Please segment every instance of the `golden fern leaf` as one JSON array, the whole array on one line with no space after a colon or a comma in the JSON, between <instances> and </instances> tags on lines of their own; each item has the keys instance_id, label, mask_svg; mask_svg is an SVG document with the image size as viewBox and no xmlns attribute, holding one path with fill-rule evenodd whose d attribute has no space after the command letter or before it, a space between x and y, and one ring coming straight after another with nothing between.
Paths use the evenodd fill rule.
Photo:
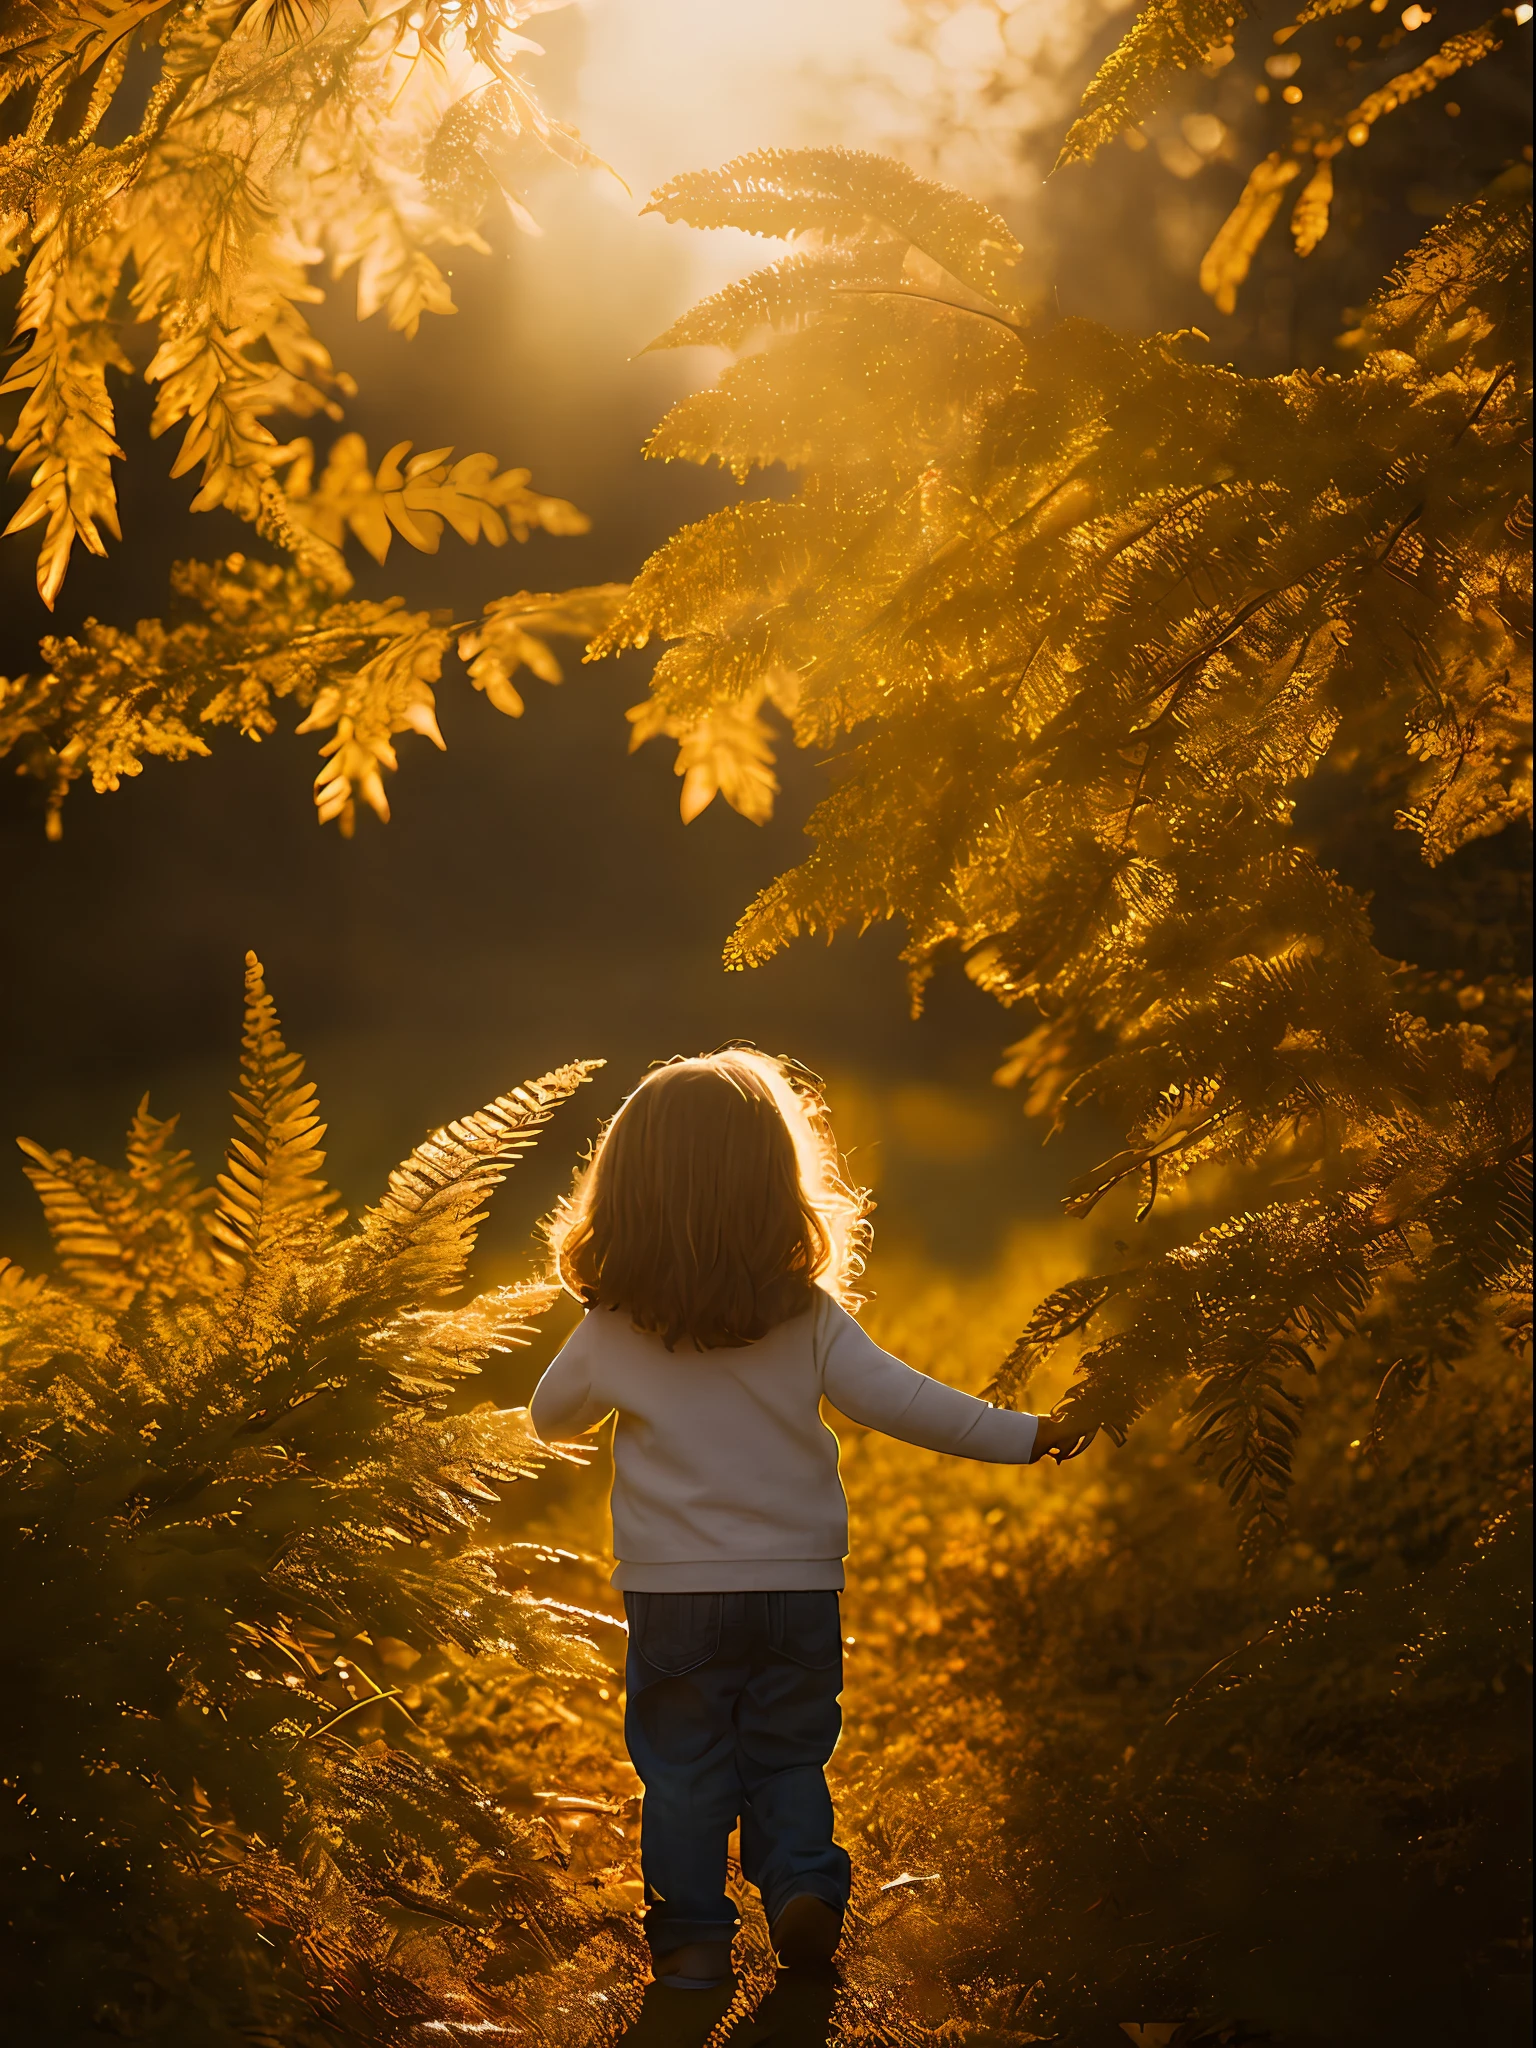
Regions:
<instances>
[{"instance_id":1,"label":"golden fern leaf","mask_svg":"<svg viewBox=\"0 0 1536 2048\"><path fill-rule=\"evenodd\" d=\"M203 1186L191 1153L173 1146L179 1118L158 1119L150 1112L147 1094L138 1104L128 1132L126 1148L127 1177L134 1194L133 1226L128 1248L133 1279L155 1295L205 1293L217 1275L206 1210L217 1200L216 1190Z\"/></svg>"},{"instance_id":2,"label":"golden fern leaf","mask_svg":"<svg viewBox=\"0 0 1536 2048\"><path fill-rule=\"evenodd\" d=\"M1501 46L1500 24L1508 17L1502 12L1472 31L1451 37L1423 63L1395 76L1349 111L1341 125L1351 144L1363 145L1376 121L1429 92L1464 69L1490 55Z\"/></svg>"},{"instance_id":3,"label":"golden fern leaf","mask_svg":"<svg viewBox=\"0 0 1536 2048\"><path fill-rule=\"evenodd\" d=\"M321 824L338 819L343 836L350 837L355 827L355 794L387 823L390 813L381 773L399 767L392 739L402 731L416 731L442 750L445 745L437 723L433 688L452 639L452 629L428 615L395 610L382 620L379 648L353 673L321 688L297 733L335 729L320 751L325 764L315 777L315 801Z\"/></svg>"},{"instance_id":4,"label":"golden fern leaf","mask_svg":"<svg viewBox=\"0 0 1536 2048\"><path fill-rule=\"evenodd\" d=\"M286 546L304 528L273 505L273 476L296 452L269 423L276 414L336 417L355 387L306 320L303 307L321 296L309 269L328 260L335 276L355 271L360 317L385 306L391 326L411 334L425 312L454 310L431 245L486 247L477 230L486 209L505 204L523 226L529 219L493 172L488 152L523 134L570 161L589 160L575 135L542 114L516 66L529 45L504 7L430 11L278 4L175 8L149 33L158 4L80 5L29 5L0 32L0 99L35 85L24 129L0 147L0 271L26 251L31 261L16 334L27 346L4 387L27 394L12 442L31 486L15 525L45 523L38 586L52 604L76 540L99 553L117 524L110 463L118 457L105 371L131 365L119 337L132 324L153 335L146 375L157 391L151 434L184 428L172 474L201 471L193 509L228 508ZM359 521L376 548L392 529L428 546L446 521L468 537L585 530L573 507L530 491L526 477L476 455L450 467L422 457L378 486L386 523ZM122 85L135 32L147 34L154 67L135 132L110 149L92 141Z\"/></svg>"},{"instance_id":5,"label":"golden fern leaf","mask_svg":"<svg viewBox=\"0 0 1536 2048\"><path fill-rule=\"evenodd\" d=\"M363 1215L355 1252L361 1254L368 1286L421 1297L451 1291L461 1278L484 1213L484 1201L525 1151L529 1150L556 1107L604 1065L600 1060L570 1063L510 1091L469 1116L432 1132L391 1174L385 1196Z\"/></svg>"},{"instance_id":6,"label":"golden fern leaf","mask_svg":"<svg viewBox=\"0 0 1536 2048\"><path fill-rule=\"evenodd\" d=\"M525 706L511 679L522 666L547 683L559 684L564 673L547 640L554 634L590 640L607 625L629 591L626 584L577 587L558 593L524 591L490 602L481 620L458 640L458 654L466 664L471 681L504 715L520 717Z\"/></svg>"},{"instance_id":7,"label":"golden fern leaf","mask_svg":"<svg viewBox=\"0 0 1536 2048\"><path fill-rule=\"evenodd\" d=\"M761 688L739 700L719 707L691 720L669 716L656 698L648 698L627 713L632 725L631 752L653 737L668 736L679 743L673 772L684 780L678 804L684 825L707 809L718 793L741 815L760 825L771 817L779 786L773 771L774 756L771 730L758 713L765 692Z\"/></svg>"},{"instance_id":8,"label":"golden fern leaf","mask_svg":"<svg viewBox=\"0 0 1536 2048\"><path fill-rule=\"evenodd\" d=\"M394 739L413 731L442 747L434 688L456 630L441 613L408 612L398 599L337 601L334 583L296 563L276 567L235 553L217 563L178 563L171 580L181 617L143 620L132 634L91 619L77 636L51 636L43 642L44 672L0 682L0 755L15 753L19 769L48 785L47 833L59 836L63 801L74 782L88 775L97 791L114 789L149 756L176 760L209 753L207 730L228 724L257 739L277 728L283 698L305 712L299 731L329 733L315 787L321 817L352 829L358 795L387 819L384 774L397 768ZM608 620L626 587L604 585L558 593L524 593L492 603L482 623L459 639L473 681L506 710L516 698L509 678L521 660L552 679L557 665L542 635L587 636ZM316 548L340 561L326 541L306 532Z\"/></svg>"},{"instance_id":9,"label":"golden fern leaf","mask_svg":"<svg viewBox=\"0 0 1536 2048\"><path fill-rule=\"evenodd\" d=\"M128 1135L126 1175L61 1150L49 1151L25 1138L17 1141L33 1163L25 1170L39 1196L64 1271L92 1300L121 1310L147 1287L154 1296L196 1294L214 1278L203 1212L215 1196L201 1187L191 1155L171 1147L177 1119L161 1121L150 1113L146 1096L137 1107Z\"/></svg>"},{"instance_id":10,"label":"golden fern leaf","mask_svg":"<svg viewBox=\"0 0 1536 2048\"><path fill-rule=\"evenodd\" d=\"M1224 314L1235 312L1237 291L1247 275L1254 257L1278 212L1284 190L1298 175L1302 166L1296 157L1275 151L1254 167L1238 200L1202 258L1199 275L1201 288Z\"/></svg>"},{"instance_id":11,"label":"golden fern leaf","mask_svg":"<svg viewBox=\"0 0 1536 2048\"><path fill-rule=\"evenodd\" d=\"M668 638L635 729L705 746L710 719L755 714L771 690L803 746L842 745L836 784L807 822L813 853L758 896L730 939L727 966L755 965L796 934L904 920L913 983L953 944L975 980L1007 1002L1032 997L1043 1023L1016 1046L1007 1078L1032 1083L1032 1111L1096 1105L1125 1131L1122 1147L1071 1191L1075 1209L1140 1182L1139 1224L1169 1185L1197 1165L1231 1175L1227 1215L1192 1244L1111 1277L1118 1300L1069 1400L1086 1425L1119 1435L1181 1379L1196 1386L1199 1438L1256 1539L1280 1526L1295 1413L1289 1376L1360 1325L1378 1275L1410 1255L1453 1266L1456 1315L1472 1329L1517 1243L1456 1181L1486 1192L1518 1091L1503 1075L1520 1027L1495 976L1433 1025L1373 942L1366 907L1298 838L1292 806L1326 761L1368 763L1432 856L1497 829L1527 799L1528 371L1520 309L1529 281L1510 191L1444 224L1395 278L1367 326L1383 343L1352 376L1248 377L1195 364L1172 338L1136 344L1077 320L1020 341L975 320L1000 355L932 347L913 310L882 301L880 321L815 303L804 278L719 297L696 336L748 345L705 404L688 399L656 436L655 453L798 463L794 497L732 506L676 534L645 566L593 653ZM1226 239L1227 290L1302 163L1276 155ZM791 331L758 335L759 314L778 307ZM1038 1360L1029 1331L1005 1382Z\"/></svg>"},{"instance_id":12,"label":"golden fern leaf","mask_svg":"<svg viewBox=\"0 0 1536 2048\"><path fill-rule=\"evenodd\" d=\"M33 1304L47 1291L48 1283L45 1276L28 1274L8 1257L0 1255L0 1314L19 1312Z\"/></svg>"},{"instance_id":13,"label":"golden fern leaf","mask_svg":"<svg viewBox=\"0 0 1536 2048\"><path fill-rule=\"evenodd\" d=\"M900 288L906 249L900 240L889 243L793 254L777 264L733 282L688 311L648 345L646 352L672 347L709 346L737 349L759 328L783 329L835 305L840 286L879 283L894 291Z\"/></svg>"},{"instance_id":14,"label":"golden fern leaf","mask_svg":"<svg viewBox=\"0 0 1536 2048\"><path fill-rule=\"evenodd\" d=\"M644 210L698 227L729 227L775 239L816 232L838 242L896 241L914 246L950 274L994 302L1004 299L1009 272L1023 249L1004 222L981 203L916 174L892 158L840 148L764 150L736 158L717 171L686 173L657 189Z\"/></svg>"},{"instance_id":15,"label":"golden fern leaf","mask_svg":"<svg viewBox=\"0 0 1536 2048\"><path fill-rule=\"evenodd\" d=\"M1326 236L1334 193L1332 156L1325 156L1318 163L1311 177L1299 195L1291 216L1291 230L1297 254L1304 257L1312 253Z\"/></svg>"},{"instance_id":16,"label":"golden fern leaf","mask_svg":"<svg viewBox=\"0 0 1536 2048\"><path fill-rule=\"evenodd\" d=\"M324 1126L319 1122L314 1085L303 1080L303 1060L287 1050L259 959L248 952L245 973L245 1007L240 1089L233 1095L237 1130L217 1182L220 1197L209 1227L223 1249L223 1264L233 1272L250 1273L272 1262L274 1254L304 1241L326 1243L340 1219L338 1199L322 1178Z\"/></svg>"},{"instance_id":17,"label":"golden fern leaf","mask_svg":"<svg viewBox=\"0 0 1536 2048\"><path fill-rule=\"evenodd\" d=\"M135 1292L130 1278L128 1241L131 1234L133 1196L122 1176L90 1159L76 1157L65 1150L49 1151L28 1138L16 1141L31 1163L24 1170L38 1195L62 1269L87 1296L105 1305L123 1307Z\"/></svg>"},{"instance_id":18,"label":"golden fern leaf","mask_svg":"<svg viewBox=\"0 0 1536 2048\"><path fill-rule=\"evenodd\" d=\"M1109 54L1084 93L1081 112L1068 132L1057 160L1057 168L1091 159L1100 148L1155 109L1177 73L1194 69L1231 44L1235 27L1248 11L1243 0L1147 0L1132 27Z\"/></svg>"},{"instance_id":19,"label":"golden fern leaf","mask_svg":"<svg viewBox=\"0 0 1536 2048\"><path fill-rule=\"evenodd\" d=\"M562 1291L556 1280L537 1279L495 1288L451 1309L411 1309L383 1328L373 1340L401 1361L396 1377L413 1380L425 1392L477 1371L482 1360L527 1345L536 1329L530 1319L548 1310Z\"/></svg>"},{"instance_id":20,"label":"golden fern leaf","mask_svg":"<svg viewBox=\"0 0 1536 2048\"><path fill-rule=\"evenodd\" d=\"M493 546L503 545L511 535L521 541L536 529L564 536L587 532L591 522L571 503L530 490L527 469L499 471L494 457L480 452L450 463L451 448L412 453L410 441L398 443L385 454L376 474L370 469L364 437L348 432L333 444L318 482L311 485L313 449L307 440L292 444L293 461L285 482L285 494L294 519L339 551L349 530L381 564L396 532L421 552L436 553L446 523L468 544L483 538Z\"/></svg>"},{"instance_id":21,"label":"golden fern leaf","mask_svg":"<svg viewBox=\"0 0 1536 2048\"><path fill-rule=\"evenodd\" d=\"M0 753L18 751L22 770L49 784L48 836L58 837L62 802L75 781L88 774L97 791L117 788L122 777L137 775L143 756L178 759L210 752L200 728L232 723L257 738L276 728L275 700L288 696L309 707L333 669L349 675L402 629L399 603L336 605L300 571L232 556L217 564L179 564L172 575L173 591L193 612L175 623L147 619L131 634L90 619L79 636L51 636L42 643L45 672L0 684Z\"/></svg>"},{"instance_id":22,"label":"golden fern leaf","mask_svg":"<svg viewBox=\"0 0 1536 2048\"><path fill-rule=\"evenodd\" d=\"M1482 196L1453 210L1411 249L1374 294L1366 313L1364 335L1370 346L1424 353L1437 361L1449 350L1490 369L1528 347L1531 282L1530 248L1531 216L1529 175L1521 172L1501 178Z\"/></svg>"},{"instance_id":23,"label":"golden fern leaf","mask_svg":"<svg viewBox=\"0 0 1536 2048\"><path fill-rule=\"evenodd\" d=\"M1502 47L1498 16L1475 30L1452 37L1419 66L1395 76L1348 111L1332 130L1301 127L1294 135L1289 155L1276 151L1255 167L1237 204L1215 238L1201 265L1200 284L1222 312L1232 313L1237 292L1278 209L1280 192L1300 173L1309 154L1315 165L1297 200L1292 217L1292 233L1298 256L1311 254L1327 234L1334 192L1334 162L1347 145L1365 146L1376 123ZM1333 9L1324 7L1304 13L1301 23Z\"/></svg>"},{"instance_id":24,"label":"golden fern leaf","mask_svg":"<svg viewBox=\"0 0 1536 2048\"><path fill-rule=\"evenodd\" d=\"M158 1119L150 1112L148 1095L144 1096L136 1107L128 1135L126 1151L128 1177L153 1205L188 1211L207 1199L207 1191L202 1189L191 1153L183 1149L172 1149L179 1118Z\"/></svg>"},{"instance_id":25,"label":"golden fern leaf","mask_svg":"<svg viewBox=\"0 0 1536 2048\"><path fill-rule=\"evenodd\" d=\"M974 377L1001 395L1015 381L1020 361L1020 330L1013 320L959 303L951 296L901 289L875 297L849 291L835 302L835 314L775 339L776 363L752 353L727 366L713 386L680 398L649 436L643 450L650 460L717 461L741 482L754 467L805 468L821 450L847 472L888 468L933 445L953 423L940 375L958 362L968 383ZM935 374L911 376L911 406L893 418L864 377L871 342L898 333L912 353L914 372L926 360ZM804 390L818 392L816 405L785 406L784 387L791 373Z\"/></svg>"},{"instance_id":26,"label":"golden fern leaf","mask_svg":"<svg viewBox=\"0 0 1536 2048\"><path fill-rule=\"evenodd\" d=\"M99 236L83 251L72 250L62 228L56 228L33 259L16 317L16 334L30 334L30 343L0 387L0 394L26 392L20 415L6 445L17 452L12 474L28 473L29 492L4 529L7 535L44 522L37 569L37 589L50 610L62 585L76 540L97 556L106 554L102 532L121 537L111 463L123 455L116 441L114 409L105 378L108 368L131 368L107 316L121 264Z\"/></svg>"},{"instance_id":27,"label":"golden fern leaf","mask_svg":"<svg viewBox=\"0 0 1536 2048\"><path fill-rule=\"evenodd\" d=\"M644 648L654 633L670 640L722 623L743 601L761 605L761 591L775 582L802 523L793 507L767 500L729 506L723 512L680 528L649 558L610 620L591 643L589 658L600 658L630 647Z\"/></svg>"}]
</instances>

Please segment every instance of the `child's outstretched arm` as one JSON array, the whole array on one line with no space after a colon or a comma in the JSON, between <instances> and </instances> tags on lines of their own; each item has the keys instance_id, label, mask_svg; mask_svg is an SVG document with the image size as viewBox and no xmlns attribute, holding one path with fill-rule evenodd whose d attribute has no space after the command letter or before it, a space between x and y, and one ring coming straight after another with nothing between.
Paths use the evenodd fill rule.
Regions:
<instances>
[{"instance_id":1,"label":"child's outstretched arm","mask_svg":"<svg viewBox=\"0 0 1536 2048\"><path fill-rule=\"evenodd\" d=\"M1061 1455L1063 1433L1047 1418L1001 1409L919 1373L876 1345L847 1311L832 1303L819 1312L824 1318L823 1389L834 1406L852 1420L922 1447L987 1462L1015 1464L1032 1463L1048 1451Z\"/></svg>"},{"instance_id":2,"label":"child's outstretched arm","mask_svg":"<svg viewBox=\"0 0 1536 2048\"><path fill-rule=\"evenodd\" d=\"M542 1375L529 1403L530 1418L541 1441L550 1443L582 1435L597 1427L612 1410L614 1404L593 1392L589 1365L579 1327Z\"/></svg>"}]
</instances>

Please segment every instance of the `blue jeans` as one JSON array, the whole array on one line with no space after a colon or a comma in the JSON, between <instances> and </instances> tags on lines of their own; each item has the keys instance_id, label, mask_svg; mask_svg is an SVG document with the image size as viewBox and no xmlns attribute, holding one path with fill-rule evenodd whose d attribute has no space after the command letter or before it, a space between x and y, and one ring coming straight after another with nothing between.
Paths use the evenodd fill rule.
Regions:
<instances>
[{"instance_id":1,"label":"blue jeans","mask_svg":"<svg viewBox=\"0 0 1536 2048\"><path fill-rule=\"evenodd\" d=\"M644 1786L641 1854L647 1902L646 1936L658 1955L686 1943L730 1940L739 1918L725 1891L729 1831L740 1819L742 1872L759 1889L770 1924L794 1896L810 1893L842 1910L850 1894L850 1859L833 1840L833 1810L823 1771L841 1729L842 1647L838 1595L830 1590L624 1594L629 1631L625 1733L629 1753Z\"/></svg>"}]
</instances>

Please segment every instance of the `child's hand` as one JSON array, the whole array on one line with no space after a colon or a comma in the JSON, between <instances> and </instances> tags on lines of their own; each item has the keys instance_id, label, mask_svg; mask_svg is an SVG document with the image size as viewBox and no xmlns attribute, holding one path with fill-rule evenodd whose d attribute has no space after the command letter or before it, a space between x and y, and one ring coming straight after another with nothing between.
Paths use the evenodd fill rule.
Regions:
<instances>
[{"instance_id":1,"label":"child's hand","mask_svg":"<svg viewBox=\"0 0 1536 2048\"><path fill-rule=\"evenodd\" d=\"M1090 1445L1097 1433L1096 1429L1084 1431L1080 1423L1052 1414L1039 1418L1036 1441L1030 1462L1036 1462L1049 1455L1059 1464L1082 1453Z\"/></svg>"}]
</instances>

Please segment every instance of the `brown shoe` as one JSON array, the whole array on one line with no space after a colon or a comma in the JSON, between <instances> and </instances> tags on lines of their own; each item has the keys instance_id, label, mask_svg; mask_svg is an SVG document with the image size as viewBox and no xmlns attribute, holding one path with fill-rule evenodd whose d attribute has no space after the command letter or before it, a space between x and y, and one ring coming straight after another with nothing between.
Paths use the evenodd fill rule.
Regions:
<instances>
[{"instance_id":1,"label":"brown shoe","mask_svg":"<svg viewBox=\"0 0 1536 2048\"><path fill-rule=\"evenodd\" d=\"M731 1977L731 1944L727 1942L689 1943L652 1959L655 1980L671 1989L690 1990L713 1990Z\"/></svg>"},{"instance_id":2,"label":"brown shoe","mask_svg":"<svg viewBox=\"0 0 1536 2048\"><path fill-rule=\"evenodd\" d=\"M777 1916L770 1931L773 1948L781 1963L787 1968L795 1970L823 1969L830 1963L840 1942L843 1920L843 1911L815 1895L802 1894L791 1899Z\"/></svg>"}]
</instances>

